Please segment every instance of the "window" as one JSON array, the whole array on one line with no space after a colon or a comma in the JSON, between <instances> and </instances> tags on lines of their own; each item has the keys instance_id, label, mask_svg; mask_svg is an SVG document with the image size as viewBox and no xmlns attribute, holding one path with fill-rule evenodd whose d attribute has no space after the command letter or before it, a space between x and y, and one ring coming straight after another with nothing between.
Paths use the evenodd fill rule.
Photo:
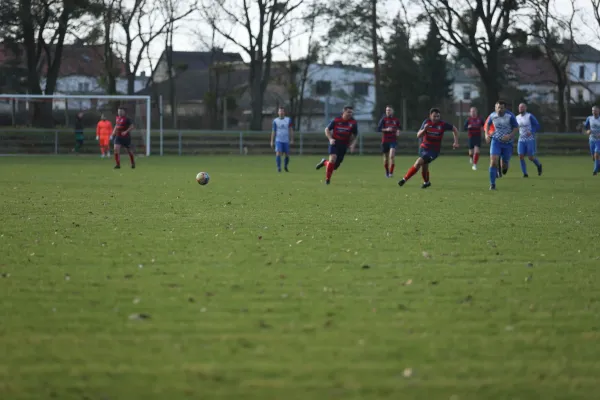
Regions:
<instances>
[{"instance_id":1,"label":"window","mask_svg":"<svg viewBox=\"0 0 600 400\"><path fill-rule=\"evenodd\" d=\"M577 98L580 103L584 101L584 93L583 89L579 88L581 89L577 89Z\"/></svg>"},{"instance_id":2,"label":"window","mask_svg":"<svg viewBox=\"0 0 600 400\"><path fill-rule=\"evenodd\" d=\"M329 95L331 92L331 81L317 81L315 87L316 96L317 95Z\"/></svg>"},{"instance_id":3,"label":"window","mask_svg":"<svg viewBox=\"0 0 600 400\"><path fill-rule=\"evenodd\" d=\"M463 100L471 100L471 89L469 86L465 86L464 88L463 86Z\"/></svg>"},{"instance_id":4,"label":"window","mask_svg":"<svg viewBox=\"0 0 600 400\"><path fill-rule=\"evenodd\" d=\"M585 66L583 65L582 64L579 68L579 79L582 80L585 78Z\"/></svg>"},{"instance_id":5,"label":"window","mask_svg":"<svg viewBox=\"0 0 600 400\"><path fill-rule=\"evenodd\" d=\"M78 85L78 91L81 92L85 92L89 91L89 88L90 86L88 82L79 82Z\"/></svg>"},{"instance_id":6,"label":"window","mask_svg":"<svg viewBox=\"0 0 600 400\"><path fill-rule=\"evenodd\" d=\"M368 94L369 87L369 83L367 82L355 82L354 85L354 95L357 96L367 96Z\"/></svg>"}]
</instances>

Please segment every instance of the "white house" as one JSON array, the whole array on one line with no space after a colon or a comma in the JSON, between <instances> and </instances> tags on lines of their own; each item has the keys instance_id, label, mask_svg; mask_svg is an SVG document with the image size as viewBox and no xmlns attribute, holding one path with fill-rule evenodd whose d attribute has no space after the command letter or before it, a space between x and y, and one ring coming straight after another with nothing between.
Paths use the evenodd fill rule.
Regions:
<instances>
[{"instance_id":1,"label":"white house","mask_svg":"<svg viewBox=\"0 0 600 400\"><path fill-rule=\"evenodd\" d=\"M571 57L568 68L571 84L571 98L576 102L584 102L593 101L600 96L600 51L589 45L585 44L577 44L574 53Z\"/></svg>"},{"instance_id":2,"label":"white house","mask_svg":"<svg viewBox=\"0 0 600 400\"><path fill-rule=\"evenodd\" d=\"M316 100L323 103L323 120L316 118L305 118L303 130L310 131L321 131L329 120L340 114L344 105L351 105L354 109L354 117L358 123L359 131L374 130L376 122L373 117L373 113L375 105L375 96L374 77L372 69L346 65L338 61L331 65L321 64L313 64L309 65L307 82L305 86L304 95L306 99Z\"/></svg>"}]
</instances>

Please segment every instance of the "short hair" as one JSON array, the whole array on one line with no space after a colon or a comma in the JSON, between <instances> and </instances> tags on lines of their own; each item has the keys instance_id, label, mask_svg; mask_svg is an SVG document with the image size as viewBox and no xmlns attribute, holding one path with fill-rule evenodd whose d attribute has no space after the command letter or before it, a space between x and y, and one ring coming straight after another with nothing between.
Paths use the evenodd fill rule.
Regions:
<instances>
[{"instance_id":1,"label":"short hair","mask_svg":"<svg viewBox=\"0 0 600 400\"><path fill-rule=\"evenodd\" d=\"M593 105L592 109L596 108L594 109L600 109L600 106L596 105Z\"/></svg>"},{"instance_id":2,"label":"short hair","mask_svg":"<svg viewBox=\"0 0 600 400\"><path fill-rule=\"evenodd\" d=\"M386 109L389 108L393 110L393 107L390 105L386 105L385 107Z\"/></svg>"},{"instance_id":3,"label":"short hair","mask_svg":"<svg viewBox=\"0 0 600 400\"><path fill-rule=\"evenodd\" d=\"M353 106L346 105L348 106L344 106L343 110L344 112L350 110L354 111L353 110Z\"/></svg>"},{"instance_id":4,"label":"short hair","mask_svg":"<svg viewBox=\"0 0 600 400\"><path fill-rule=\"evenodd\" d=\"M285 107L284 106L280 106L279 105L278 110L285 110Z\"/></svg>"},{"instance_id":5,"label":"short hair","mask_svg":"<svg viewBox=\"0 0 600 400\"><path fill-rule=\"evenodd\" d=\"M498 105L502 105L506 107L507 105L507 103L503 100L499 100L495 103Z\"/></svg>"},{"instance_id":6,"label":"short hair","mask_svg":"<svg viewBox=\"0 0 600 400\"><path fill-rule=\"evenodd\" d=\"M434 113L440 113L440 112L439 108L431 108L429 112L429 116L430 115Z\"/></svg>"},{"instance_id":7,"label":"short hair","mask_svg":"<svg viewBox=\"0 0 600 400\"><path fill-rule=\"evenodd\" d=\"M119 106L118 109L119 110L127 111L125 107L123 106Z\"/></svg>"}]
</instances>

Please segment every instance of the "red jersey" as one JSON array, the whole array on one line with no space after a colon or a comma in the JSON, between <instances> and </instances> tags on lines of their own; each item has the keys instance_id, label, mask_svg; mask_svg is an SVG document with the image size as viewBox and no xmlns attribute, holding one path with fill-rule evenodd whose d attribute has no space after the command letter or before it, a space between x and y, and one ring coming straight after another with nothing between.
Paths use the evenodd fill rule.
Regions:
<instances>
[{"instance_id":1,"label":"red jersey","mask_svg":"<svg viewBox=\"0 0 600 400\"><path fill-rule=\"evenodd\" d=\"M423 137L422 142L420 147L429 150L436 152L440 152L442 140L445 132L454 130L454 126L444 121L440 120L436 122L431 121L430 119L426 119L422 124L421 129L425 129L425 134Z\"/></svg>"},{"instance_id":2,"label":"red jersey","mask_svg":"<svg viewBox=\"0 0 600 400\"><path fill-rule=\"evenodd\" d=\"M119 136L125 137L130 135L130 133L129 132L125 133L126 130L129 129L132 124L131 120L128 117L124 116L126 117L117 116L116 119L116 125L115 123L116 130L116 134Z\"/></svg>"},{"instance_id":3,"label":"red jersey","mask_svg":"<svg viewBox=\"0 0 600 400\"><path fill-rule=\"evenodd\" d=\"M357 121L353 119L345 120L340 116L333 119L327 127L332 134L333 140L335 138L336 144L349 145L351 136L353 135L357 136L358 134Z\"/></svg>"},{"instance_id":4,"label":"red jersey","mask_svg":"<svg viewBox=\"0 0 600 400\"><path fill-rule=\"evenodd\" d=\"M468 117L466 121L465 122L465 129L468 133L468 137L481 136L484 123L482 119L478 117Z\"/></svg>"},{"instance_id":5,"label":"red jersey","mask_svg":"<svg viewBox=\"0 0 600 400\"><path fill-rule=\"evenodd\" d=\"M378 126L378 130L382 133L382 143L397 143L397 133L401 128L400 120L396 117L392 117L384 116L380 121ZM384 131L384 129L388 129L390 128L394 129L391 131Z\"/></svg>"}]
</instances>

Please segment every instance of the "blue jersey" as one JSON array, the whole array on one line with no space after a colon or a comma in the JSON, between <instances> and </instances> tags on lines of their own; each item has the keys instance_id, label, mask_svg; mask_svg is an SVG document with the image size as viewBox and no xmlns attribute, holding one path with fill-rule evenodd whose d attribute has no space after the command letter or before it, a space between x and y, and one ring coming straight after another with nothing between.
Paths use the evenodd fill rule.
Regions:
<instances>
[{"instance_id":1,"label":"blue jersey","mask_svg":"<svg viewBox=\"0 0 600 400\"><path fill-rule=\"evenodd\" d=\"M594 117L593 115L588 117L587 118L585 122L585 129L587 130L591 130L591 133L589 139L590 142L600 141L600 116L598 117Z\"/></svg>"},{"instance_id":2,"label":"blue jersey","mask_svg":"<svg viewBox=\"0 0 600 400\"><path fill-rule=\"evenodd\" d=\"M291 118L287 117L281 118L279 117L273 120L273 128L272 128L275 133L275 141L282 143L289 143L290 139L290 129L292 126L292 122Z\"/></svg>"},{"instance_id":3,"label":"blue jersey","mask_svg":"<svg viewBox=\"0 0 600 400\"><path fill-rule=\"evenodd\" d=\"M526 141L535 141L535 133L539 131L540 125L537 119L531 114L526 112L525 114L520 114L515 117L517 121L519 126L519 142Z\"/></svg>"},{"instance_id":4,"label":"blue jersey","mask_svg":"<svg viewBox=\"0 0 600 400\"><path fill-rule=\"evenodd\" d=\"M492 132L491 136L493 140L501 141L504 143L511 143L514 141L512 140L505 142L501 140L502 137L511 133L513 129L520 127L514 115L510 111L505 111L505 113L501 116L496 113L497 112L492 112L486 121L486 125L490 128L490 132Z\"/></svg>"}]
</instances>

